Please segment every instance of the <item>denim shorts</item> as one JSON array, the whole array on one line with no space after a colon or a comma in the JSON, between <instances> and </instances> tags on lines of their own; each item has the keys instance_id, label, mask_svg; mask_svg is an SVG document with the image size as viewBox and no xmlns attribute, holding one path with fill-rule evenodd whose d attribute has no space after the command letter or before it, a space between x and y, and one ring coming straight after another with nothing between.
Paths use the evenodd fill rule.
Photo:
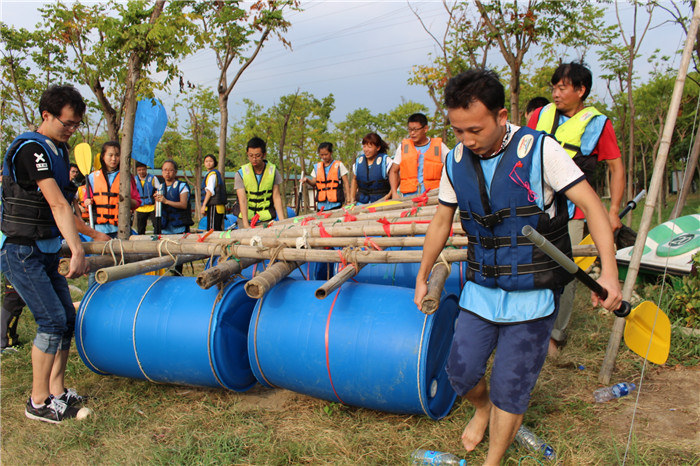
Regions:
<instances>
[{"instance_id":1,"label":"denim shorts","mask_svg":"<svg viewBox=\"0 0 700 466\"><path fill-rule=\"evenodd\" d=\"M484 320L468 311L462 310L456 324L453 341L446 368L451 385L459 396L463 396L476 385L484 376L489 358L495 348L495 353L490 381L490 401L501 410L514 414L523 414L529 405L530 397L546 358L550 335L558 310L559 293L555 293L555 312L544 318L532 321L512 324L498 324Z\"/></svg>"},{"instance_id":2,"label":"denim shorts","mask_svg":"<svg viewBox=\"0 0 700 466\"><path fill-rule=\"evenodd\" d=\"M53 354L58 350L68 350L74 329L76 315L66 279L58 273L59 255L43 253L35 246L6 243L0 253L0 268L32 313L38 326L34 345L43 352Z\"/></svg>"}]
</instances>

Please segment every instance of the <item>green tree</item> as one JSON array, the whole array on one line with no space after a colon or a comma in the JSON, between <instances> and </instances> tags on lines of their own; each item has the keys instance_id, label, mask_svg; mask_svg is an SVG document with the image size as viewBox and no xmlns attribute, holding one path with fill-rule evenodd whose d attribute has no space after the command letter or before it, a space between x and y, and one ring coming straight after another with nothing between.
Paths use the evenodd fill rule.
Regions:
<instances>
[{"instance_id":1,"label":"green tree","mask_svg":"<svg viewBox=\"0 0 700 466\"><path fill-rule=\"evenodd\" d=\"M228 102L230 94L243 73L256 58L270 34L276 34L285 45L289 45L282 35L290 24L283 17L284 8L297 9L297 0L273 1L255 1L246 8L243 1L217 1L185 2L191 4L201 29L199 37L207 47L214 51L219 72L217 88L220 115L219 138L219 157L218 164L219 170L225 170L228 120ZM229 71L234 61L240 65L233 77L229 79Z\"/></svg>"}]
</instances>

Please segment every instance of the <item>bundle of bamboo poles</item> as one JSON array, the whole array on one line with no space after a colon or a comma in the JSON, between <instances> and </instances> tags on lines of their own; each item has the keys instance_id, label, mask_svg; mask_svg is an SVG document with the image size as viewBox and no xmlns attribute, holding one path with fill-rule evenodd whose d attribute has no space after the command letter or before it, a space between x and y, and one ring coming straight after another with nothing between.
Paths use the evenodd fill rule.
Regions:
<instances>
[{"instance_id":1,"label":"bundle of bamboo poles","mask_svg":"<svg viewBox=\"0 0 700 466\"><path fill-rule=\"evenodd\" d=\"M423 195L373 206L356 206L287 219L269 224L264 228L243 229L203 234L144 236L133 236L127 241L118 240L82 243L86 254L96 254L88 259L90 271L95 272L98 284L209 257L219 256L219 263L197 275L197 282L203 289L226 281L248 267L264 260L270 261L267 269L246 283L246 291L252 298L260 298L273 286L304 262L340 263L344 266L338 274L317 290L316 297L322 299L344 282L354 277L366 263L416 263L421 261L425 233L437 209L437 196ZM455 222L446 246L440 257L442 268L436 267L432 275L424 312L430 313L435 311L443 285L452 262L466 261L468 241L460 224ZM595 248L589 248L588 254L595 255ZM69 256L69 250L65 248L63 254Z\"/></svg>"}]
</instances>

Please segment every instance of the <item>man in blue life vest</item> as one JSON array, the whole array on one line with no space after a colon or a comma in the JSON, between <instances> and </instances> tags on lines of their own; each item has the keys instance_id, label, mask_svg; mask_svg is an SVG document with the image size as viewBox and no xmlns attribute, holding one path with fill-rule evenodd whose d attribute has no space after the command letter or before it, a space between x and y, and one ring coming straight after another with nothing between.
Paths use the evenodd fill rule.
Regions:
<instances>
[{"instance_id":1,"label":"man in blue life vest","mask_svg":"<svg viewBox=\"0 0 700 466\"><path fill-rule=\"evenodd\" d=\"M155 225L155 205L154 196L160 186L158 178L153 175L148 173L148 167L144 164L140 162L136 162L136 169L137 175L134 176L134 180L141 199L141 205L135 210L137 234L141 235L145 234L147 222L150 218L152 227Z\"/></svg>"},{"instance_id":2,"label":"man in blue life vest","mask_svg":"<svg viewBox=\"0 0 700 466\"><path fill-rule=\"evenodd\" d=\"M266 161L266 143L260 137L253 137L248 141L246 151L249 163L242 166L236 173L233 186L236 191L240 210L239 217L239 227L246 228L266 223L278 217L282 219L286 218L282 203L279 185L283 182L281 176L275 165Z\"/></svg>"},{"instance_id":3,"label":"man in blue life vest","mask_svg":"<svg viewBox=\"0 0 700 466\"><path fill-rule=\"evenodd\" d=\"M204 195L200 211L201 215L206 216L207 220L206 230L213 229L217 231L223 231L225 212L225 205L227 201L226 187L222 174L215 168L216 164L216 160L213 154L207 154L204 159L204 165L207 171L202 181L201 193Z\"/></svg>"},{"instance_id":4,"label":"man in blue life vest","mask_svg":"<svg viewBox=\"0 0 700 466\"><path fill-rule=\"evenodd\" d=\"M427 117L421 113L415 113L408 117L407 129L409 137L403 140L394 157L390 173L393 185L398 186L402 196L408 196L422 193L428 190L438 188L442 167L447 153L449 149L440 138L431 138L426 135L429 129Z\"/></svg>"},{"instance_id":5,"label":"man in blue life vest","mask_svg":"<svg viewBox=\"0 0 700 466\"><path fill-rule=\"evenodd\" d=\"M84 398L65 386L65 372L75 321L75 311L66 279L80 276L88 270L78 231L98 240L109 240L108 236L89 228L74 212L70 204L75 194L69 178L68 140L81 125L86 106L79 92L73 86L51 86L41 96L39 106L42 122L36 132L23 133L12 142L5 156L2 175L2 207L0 268L34 316L38 328L31 352L33 378L31 395L26 404L25 414L28 418L53 423L75 417ZM69 271L65 278L58 273L59 251L63 237L71 252Z\"/></svg>"},{"instance_id":6,"label":"man in blue life vest","mask_svg":"<svg viewBox=\"0 0 700 466\"><path fill-rule=\"evenodd\" d=\"M589 94L592 84L592 73L581 63L568 63L558 66L551 79L553 102L533 112L528 123L528 127L549 133L560 143L584 173L589 183L595 188L597 181L595 177L597 162L605 160L610 174L610 207L608 211L608 217L614 232L622 227L619 212L625 188L625 171L612 123L594 107L585 105L585 100ZM575 282L567 286L562 296L559 315L553 329L549 354L556 355L559 347L563 346L567 339L566 331L573 309ZM584 237L584 216L580 208L576 208L569 226L569 234L574 245L579 244Z\"/></svg>"},{"instance_id":7,"label":"man in blue life vest","mask_svg":"<svg viewBox=\"0 0 700 466\"><path fill-rule=\"evenodd\" d=\"M612 233L605 209L579 168L555 141L542 133L508 123L504 88L496 74L485 70L469 70L449 80L445 90L445 104L453 131L459 143L447 156L439 187L439 206L426 234L422 259L416 280L415 303L419 306L427 291L427 278L449 236L456 208L469 240L468 278L460 295L460 313L455 326L453 340L446 367L450 382L457 393L466 397L477 408L461 437L465 449L470 452L480 443L489 427L489 446L485 464L498 465L512 441L528 407L530 396L546 357L550 332L557 313L558 297L563 287L572 277L524 237L521 232L523 226L530 225L570 255L571 247L567 232L568 211L566 199L571 200L584 211L601 258L602 267L599 282L609 293L604 301L592 293L592 301L610 310L618 309L621 299ZM484 377L488 359L496 351L488 389Z\"/></svg>"}]
</instances>

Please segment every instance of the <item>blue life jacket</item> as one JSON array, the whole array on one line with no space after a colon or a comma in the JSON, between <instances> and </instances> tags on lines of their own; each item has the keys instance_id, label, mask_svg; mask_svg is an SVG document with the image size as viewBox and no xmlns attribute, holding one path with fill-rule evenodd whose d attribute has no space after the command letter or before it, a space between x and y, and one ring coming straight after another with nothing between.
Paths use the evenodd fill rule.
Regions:
<instances>
[{"instance_id":1,"label":"blue life jacket","mask_svg":"<svg viewBox=\"0 0 700 466\"><path fill-rule=\"evenodd\" d=\"M457 196L461 221L469 241L466 279L489 288L500 288L507 291L541 289L557 289L569 282L573 277L521 234L525 225L532 226L568 256L571 257L571 245L567 227L568 215L565 196L555 193L554 200L556 214L551 219L545 211L552 205L544 205L542 150L545 134L528 128L521 128L515 134L498 161L489 187L481 163L481 158L460 144L450 153L446 163L448 176Z\"/></svg>"},{"instance_id":2,"label":"blue life jacket","mask_svg":"<svg viewBox=\"0 0 700 466\"><path fill-rule=\"evenodd\" d=\"M73 201L77 188L69 181L69 169L68 146L62 142L57 146L50 138L36 132L25 132L16 138L10 145L5 156L2 174L2 232L9 238L45 239L58 237L60 233L56 225L50 206L39 189L35 191L27 191L17 183L14 162L15 156L23 145L31 142L35 142L41 145L48 157L46 161L58 186L69 204Z\"/></svg>"},{"instance_id":3,"label":"blue life jacket","mask_svg":"<svg viewBox=\"0 0 700 466\"><path fill-rule=\"evenodd\" d=\"M356 197L356 201L362 204L366 204L374 202L382 198L389 193L391 189L386 170L386 160L388 156L385 154L378 154L371 166L367 164L366 156L361 155L356 159L355 166L355 174L358 187L358 193Z\"/></svg>"},{"instance_id":4,"label":"blue life jacket","mask_svg":"<svg viewBox=\"0 0 700 466\"><path fill-rule=\"evenodd\" d=\"M153 183L154 175L148 173L142 186L140 178L136 174L134 177L136 187L141 199L141 206L150 205L154 205L154 190Z\"/></svg>"},{"instance_id":5,"label":"blue life jacket","mask_svg":"<svg viewBox=\"0 0 700 466\"><path fill-rule=\"evenodd\" d=\"M210 174L214 173L216 177L216 185L214 193L209 200L207 205L210 206L221 205L225 205L227 201L226 187L222 176L220 172L216 169L212 169L203 177L202 182L201 191L203 197L205 194L206 182Z\"/></svg>"},{"instance_id":6,"label":"blue life jacket","mask_svg":"<svg viewBox=\"0 0 700 466\"><path fill-rule=\"evenodd\" d=\"M191 190L189 190L186 208L184 209L178 209L168 205L162 204L161 219L161 227L163 230L168 229L173 229L184 226L189 226L194 224L191 215L190 206ZM163 187L164 197L168 200L175 202L179 202L181 193L186 186L189 189L189 186L186 182L175 180L172 186L167 187L164 182L160 185Z\"/></svg>"}]
</instances>

